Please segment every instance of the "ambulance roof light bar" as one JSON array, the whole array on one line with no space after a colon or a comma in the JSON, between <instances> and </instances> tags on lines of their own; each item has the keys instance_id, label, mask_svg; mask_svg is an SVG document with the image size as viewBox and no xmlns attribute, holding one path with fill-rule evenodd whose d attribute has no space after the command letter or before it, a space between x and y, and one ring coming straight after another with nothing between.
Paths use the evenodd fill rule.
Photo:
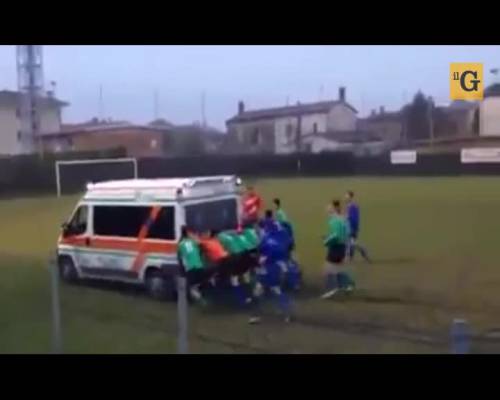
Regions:
<instances>
[{"instance_id":1,"label":"ambulance roof light bar","mask_svg":"<svg viewBox=\"0 0 500 400\"><path fill-rule=\"evenodd\" d=\"M234 176L215 176L211 177L202 177L189 179L185 184L185 187L191 187L203 185L216 184L220 184L229 183L233 181L237 182L238 178Z\"/></svg>"}]
</instances>

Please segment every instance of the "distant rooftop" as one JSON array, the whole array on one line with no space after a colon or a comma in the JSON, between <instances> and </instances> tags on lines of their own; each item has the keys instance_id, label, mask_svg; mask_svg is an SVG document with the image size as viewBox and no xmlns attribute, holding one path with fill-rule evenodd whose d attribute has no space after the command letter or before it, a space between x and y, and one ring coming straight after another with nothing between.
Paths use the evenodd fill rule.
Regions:
<instances>
[{"instance_id":1,"label":"distant rooftop","mask_svg":"<svg viewBox=\"0 0 500 400\"><path fill-rule=\"evenodd\" d=\"M448 107L452 109L465 109L465 110L474 108L477 106L477 102L472 101L460 100L456 100L452 102L451 102Z\"/></svg>"},{"instance_id":2,"label":"distant rooftop","mask_svg":"<svg viewBox=\"0 0 500 400\"><path fill-rule=\"evenodd\" d=\"M347 102L339 100L334 101L326 101L302 104L298 103L296 105L272 108L244 111L236 115L227 121L227 123L238 122L242 122L263 119L271 119L281 117L294 116L301 114L328 113L334 106L343 105L349 108L357 114L357 110Z\"/></svg>"},{"instance_id":3,"label":"distant rooftop","mask_svg":"<svg viewBox=\"0 0 500 400\"><path fill-rule=\"evenodd\" d=\"M116 121L118 122L97 123L93 124L92 123L72 124L63 124L60 131L44 133L43 137L63 137L85 133L98 132L102 132L111 133L125 129L132 130L164 132L171 131L171 129L164 127L159 127L146 125L134 124L127 122Z\"/></svg>"},{"instance_id":4,"label":"distant rooftop","mask_svg":"<svg viewBox=\"0 0 500 400\"><path fill-rule=\"evenodd\" d=\"M0 102L7 102L16 104L20 101L21 93L16 91L6 90L0 90ZM60 107L68 106L70 104L54 97L48 96L43 96L38 99L43 103L49 105Z\"/></svg>"},{"instance_id":5,"label":"distant rooftop","mask_svg":"<svg viewBox=\"0 0 500 400\"><path fill-rule=\"evenodd\" d=\"M484 97L500 97L500 83L495 83L485 88L484 93Z\"/></svg>"},{"instance_id":6,"label":"distant rooftop","mask_svg":"<svg viewBox=\"0 0 500 400\"><path fill-rule=\"evenodd\" d=\"M382 111L384 112L374 113L364 118L365 121L375 122L376 121L397 121L401 119L402 118L401 111Z\"/></svg>"}]
</instances>

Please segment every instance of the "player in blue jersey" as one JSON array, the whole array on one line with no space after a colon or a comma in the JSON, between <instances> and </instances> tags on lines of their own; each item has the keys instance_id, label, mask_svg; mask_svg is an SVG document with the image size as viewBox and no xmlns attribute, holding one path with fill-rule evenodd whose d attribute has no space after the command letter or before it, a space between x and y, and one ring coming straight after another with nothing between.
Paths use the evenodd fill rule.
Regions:
<instances>
[{"instance_id":1,"label":"player in blue jersey","mask_svg":"<svg viewBox=\"0 0 500 400\"><path fill-rule=\"evenodd\" d=\"M256 297L261 298L267 290L278 302L279 307L284 316L286 322L291 321L291 301L288 295L282 291L281 287L282 275L282 269L280 264L287 256L287 247L288 243L284 238L283 232L278 225L272 221L272 211L268 210L266 213L265 223L260 225L264 228L259 248L259 252L261 256L261 265L255 290ZM249 322L254 324L261 319L257 317L252 317Z\"/></svg>"},{"instance_id":2,"label":"player in blue jersey","mask_svg":"<svg viewBox=\"0 0 500 400\"><path fill-rule=\"evenodd\" d=\"M348 253L350 261L352 261L354 257L356 249L367 262L372 262L365 247L361 245L358 241L359 232L360 228L360 209L358 205L354 199L354 192L349 190L346 194L346 218L348 222L350 231L350 236L348 244Z\"/></svg>"}]
</instances>

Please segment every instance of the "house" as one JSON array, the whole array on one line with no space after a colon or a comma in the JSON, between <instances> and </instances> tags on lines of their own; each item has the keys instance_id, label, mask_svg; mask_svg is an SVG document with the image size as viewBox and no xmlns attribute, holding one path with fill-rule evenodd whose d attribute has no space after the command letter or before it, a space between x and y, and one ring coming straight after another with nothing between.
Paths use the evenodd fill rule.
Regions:
<instances>
[{"instance_id":1,"label":"house","mask_svg":"<svg viewBox=\"0 0 500 400\"><path fill-rule=\"evenodd\" d=\"M25 153L26 151L21 140L21 126L20 113L21 93L13 91L3 90L0 93L0 154L7 155L13 155ZM61 116L62 108L68 105L66 102L59 100L52 96L38 98L38 103L40 114L40 136L50 132L56 132L60 131L61 123Z\"/></svg>"},{"instance_id":2,"label":"house","mask_svg":"<svg viewBox=\"0 0 500 400\"><path fill-rule=\"evenodd\" d=\"M230 143L234 152L286 154L304 150L302 140L306 135L339 131L354 131L356 127L356 117L357 111L353 106L346 102L346 88L340 87L338 100L303 104L298 103L292 106L254 110L245 110L244 102L239 102L237 115L226 121L227 129Z\"/></svg>"},{"instance_id":3,"label":"house","mask_svg":"<svg viewBox=\"0 0 500 400\"><path fill-rule=\"evenodd\" d=\"M58 153L56 152L76 151L97 151L124 148L128 156L133 157L151 157L162 156L169 150L172 139L171 131L167 129L141 125L136 125L124 122L120 123L104 123L100 122L93 124L86 123L80 124L75 124L57 132L48 133L43 135L42 140L44 151Z\"/></svg>"},{"instance_id":4,"label":"house","mask_svg":"<svg viewBox=\"0 0 500 400\"><path fill-rule=\"evenodd\" d=\"M480 136L500 136L500 83L494 83L486 88L484 91L484 98L479 107L479 130Z\"/></svg>"},{"instance_id":5,"label":"house","mask_svg":"<svg viewBox=\"0 0 500 400\"><path fill-rule=\"evenodd\" d=\"M374 109L371 114L371 115L365 118L359 118L357 126L359 130L372 133L388 144L400 142L403 138L403 113L400 111L386 111L384 107L380 107L379 114Z\"/></svg>"},{"instance_id":6,"label":"house","mask_svg":"<svg viewBox=\"0 0 500 400\"><path fill-rule=\"evenodd\" d=\"M88 122L79 124L69 124L63 125L60 131L43 135L43 147L45 151L54 153L72 151L76 152L109 150L119 148L124 148L128 157L154 157L177 156L211 153L216 153L223 138L222 134L215 129L194 124L190 125L178 125L159 123L144 125L137 125L124 121L120 122L92 120Z\"/></svg>"}]
</instances>

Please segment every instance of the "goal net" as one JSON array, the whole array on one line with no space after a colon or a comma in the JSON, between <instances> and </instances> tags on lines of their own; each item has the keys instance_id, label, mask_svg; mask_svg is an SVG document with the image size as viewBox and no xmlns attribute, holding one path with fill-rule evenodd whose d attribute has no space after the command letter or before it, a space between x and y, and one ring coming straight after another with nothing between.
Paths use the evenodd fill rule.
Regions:
<instances>
[{"instance_id":1,"label":"goal net","mask_svg":"<svg viewBox=\"0 0 500 400\"><path fill-rule=\"evenodd\" d=\"M137 160L134 158L118 158L114 159L94 159L80 160L56 161L55 165L57 196L64 194L79 192L84 190L87 183L92 183L109 180L138 178Z\"/></svg>"}]
</instances>

